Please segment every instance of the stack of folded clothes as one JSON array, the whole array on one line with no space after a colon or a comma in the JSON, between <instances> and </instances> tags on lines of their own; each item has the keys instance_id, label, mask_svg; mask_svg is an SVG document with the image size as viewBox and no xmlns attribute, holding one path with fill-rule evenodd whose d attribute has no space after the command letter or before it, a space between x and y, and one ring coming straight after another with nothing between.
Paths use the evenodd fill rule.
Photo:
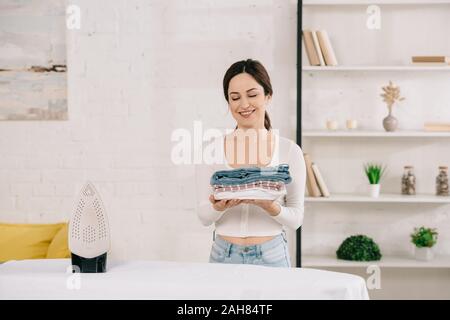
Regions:
<instances>
[{"instance_id":1,"label":"stack of folded clothes","mask_svg":"<svg viewBox=\"0 0 450 320\"><path fill-rule=\"evenodd\" d=\"M251 167L217 171L212 176L210 181L215 199L219 200L226 199L249 199L274 200L286 194L286 189L285 185L291 182L291 178L289 172L289 164L281 164L273 167Z\"/></svg>"}]
</instances>

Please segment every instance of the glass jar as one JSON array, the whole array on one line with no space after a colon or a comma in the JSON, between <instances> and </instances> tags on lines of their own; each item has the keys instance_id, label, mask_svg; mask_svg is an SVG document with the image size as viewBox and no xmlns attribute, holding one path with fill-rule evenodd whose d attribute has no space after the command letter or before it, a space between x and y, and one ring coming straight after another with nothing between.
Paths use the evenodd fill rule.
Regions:
<instances>
[{"instance_id":1,"label":"glass jar","mask_svg":"<svg viewBox=\"0 0 450 320\"><path fill-rule=\"evenodd\" d=\"M416 193L416 179L413 166L404 166L404 171L401 182L401 190L403 195L415 195Z\"/></svg>"},{"instance_id":2,"label":"glass jar","mask_svg":"<svg viewBox=\"0 0 450 320\"><path fill-rule=\"evenodd\" d=\"M436 178L436 195L441 196L448 196L449 194L448 173L448 167L446 166L439 166L439 173L437 177Z\"/></svg>"}]
</instances>

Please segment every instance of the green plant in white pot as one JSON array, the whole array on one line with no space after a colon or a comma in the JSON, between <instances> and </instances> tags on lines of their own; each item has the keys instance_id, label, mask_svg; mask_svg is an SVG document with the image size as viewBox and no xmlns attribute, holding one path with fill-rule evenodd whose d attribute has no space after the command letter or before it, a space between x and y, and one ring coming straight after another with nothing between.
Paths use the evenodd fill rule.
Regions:
<instances>
[{"instance_id":1,"label":"green plant in white pot","mask_svg":"<svg viewBox=\"0 0 450 320\"><path fill-rule=\"evenodd\" d=\"M370 196L375 198L379 196L380 192L380 181L385 172L385 168L382 164L378 164L368 163L364 165L364 170L370 184Z\"/></svg>"},{"instance_id":2,"label":"green plant in white pot","mask_svg":"<svg viewBox=\"0 0 450 320\"><path fill-rule=\"evenodd\" d=\"M433 259L434 253L433 255L432 247L436 244L437 240L438 232L434 229L430 228L426 228L422 226L422 227L418 228L414 228L414 232L411 235L411 241L415 246L415 255L416 259L426 261Z\"/></svg>"}]
</instances>

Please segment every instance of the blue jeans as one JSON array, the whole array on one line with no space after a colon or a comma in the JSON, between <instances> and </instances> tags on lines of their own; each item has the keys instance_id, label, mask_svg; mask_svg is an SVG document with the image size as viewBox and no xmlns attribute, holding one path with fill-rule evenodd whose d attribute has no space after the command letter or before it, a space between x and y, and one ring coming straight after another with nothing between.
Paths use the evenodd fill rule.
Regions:
<instances>
[{"instance_id":1,"label":"blue jeans","mask_svg":"<svg viewBox=\"0 0 450 320\"><path fill-rule=\"evenodd\" d=\"M231 170L224 170L216 171L212 176L210 180L210 184L213 185L217 184L222 185L232 185L250 183L261 180L278 181L284 182L286 184L290 183L292 179L289 172L289 164L282 164L272 167L253 167L239 168Z\"/></svg>"},{"instance_id":2,"label":"blue jeans","mask_svg":"<svg viewBox=\"0 0 450 320\"><path fill-rule=\"evenodd\" d=\"M216 236L212 246L209 261L211 263L245 264L260 265L274 267L291 267L286 235L284 232L261 244L244 246L246 245L238 245L230 243L219 236Z\"/></svg>"}]
</instances>

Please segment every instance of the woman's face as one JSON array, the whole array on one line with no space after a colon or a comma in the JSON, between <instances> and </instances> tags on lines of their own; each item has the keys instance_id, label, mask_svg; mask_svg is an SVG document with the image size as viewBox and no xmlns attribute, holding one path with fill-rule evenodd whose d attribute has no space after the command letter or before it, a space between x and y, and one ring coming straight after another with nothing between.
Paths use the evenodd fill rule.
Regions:
<instances>
[{"instance_id":1,"label":"woman's face","mask_svg":"<svg viewBox=\"0 0 450 320\"><path fill-rule=\"evenodd\" d=\"M240 73L232 78L230 81L228 91L228 100L230 111L240 129L247 129L249 128L260 129L264 128L264 121L266 106L271 98L269 95L265 96L263 87L248 73Z\"/></svg>"}]
</instances>

